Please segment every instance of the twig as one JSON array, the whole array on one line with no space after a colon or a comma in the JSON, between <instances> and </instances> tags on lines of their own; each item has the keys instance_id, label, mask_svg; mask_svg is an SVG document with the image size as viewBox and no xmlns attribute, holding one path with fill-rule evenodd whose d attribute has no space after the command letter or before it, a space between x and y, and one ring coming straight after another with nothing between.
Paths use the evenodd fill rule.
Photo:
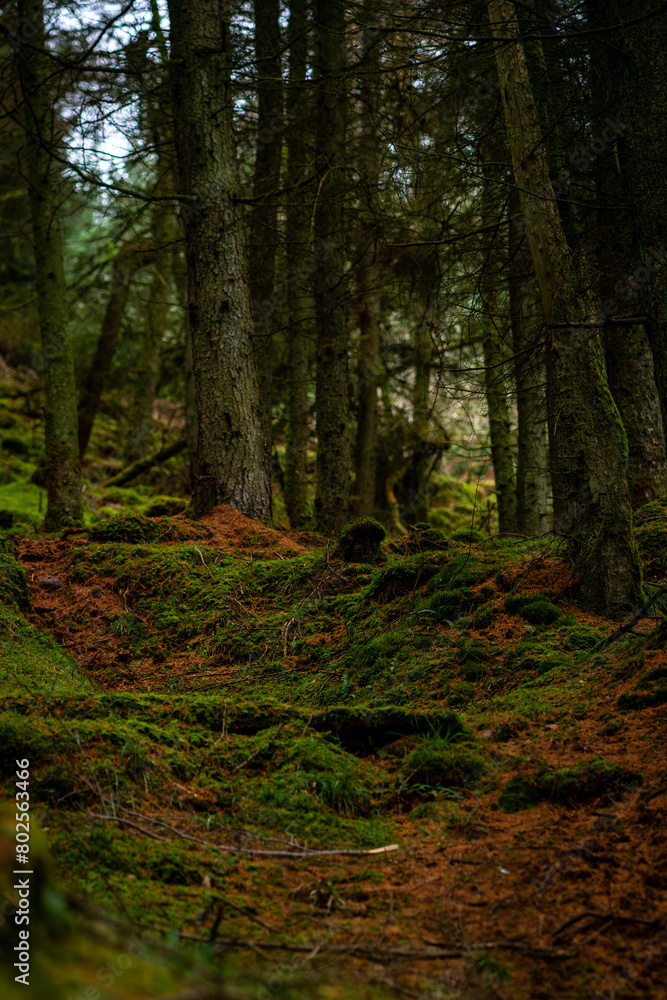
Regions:
<instances>
[{"instance_id":1,"label":"twig","mask_svg":"<svg viewBox=\"0 0 667 1000\"><path fill-rule=\"evenodd\" d=\"M200 838L194 837L152 817L144 816L144 819L170 831L180 838L210 849L252 856L273 857L282 857L296 859L301 859L336 856L365 857L389 853L399 849L398 843L368 850L342 849L319 849L297 848L297 850L273 850L245 848L232 845L214 844ZM112 821L133 827L141 832L151 836L156 836L121 816L88 813L88 817L102 821Z\"/></svg>"},{"instance_id":2,"label":"twig","mask_svg":"<svg viewBox=\"0 0 667 1000\"><path fill-rule=\"evenodd\" d=\"M594 647L592 652L597 653L601 652L616 641L632 630L637 623L644 618L650 617L646 612L654 605L663 594L667 593L667 585L662 584L655 593L635 614L631 620Z\"/></svg>"},{"instance_id":3,"label":"twig","mask_svg":"<svg viewBox=\"0 0 667 1000\"><path fill-rule=\"evenodd\" d=\"M209 573L212 579L214 579L211 569L205 561L203 555L198 547L195 544L193 547L195 552L198 554L203 564Z\"/></svg>"}]
</instances>

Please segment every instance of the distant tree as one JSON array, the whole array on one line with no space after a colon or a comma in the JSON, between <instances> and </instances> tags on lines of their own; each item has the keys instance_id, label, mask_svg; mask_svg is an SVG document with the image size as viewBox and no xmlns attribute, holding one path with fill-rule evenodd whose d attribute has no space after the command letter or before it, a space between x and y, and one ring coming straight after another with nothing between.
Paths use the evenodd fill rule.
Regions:
<instances>
[{"instance_id":1,"label":"distant tree","mask_svg":"<svg viewBox=\"0 0 667 1000\"><path fill-rule=\"evenodd\" d=\"M175 136L179 175L179 194L182 199L188 276L188 299L198 420L198 451L192 503L195 515L205 514L218 504L229 503L243 514L267 521L271 511L270 475L267 464L258 373L253 355L253 332L248 292L246 261L232 123L232 99L230 89L229 3L212 0L194 0L186 4L170 0L171 71Z\"/></svg>"},{"instance_id":2,"label":"distant tree","mask_svg":"<svg viewBox=\"0 0 667 1000\"><path fill-rule=\"evenodd\" d=\"M344 293L344 269L345 125L346 101L345 78L345 21L343 0L315 0L315 76L317 92L317 141L316 170L319 182L315 212L315 238L319 248L315 284L317 328L317 364L316 387L317 425L317 484L315 504L316 519L320 528L331 533L337 533L347 521L350 489L350 458L348 380L348 337Z\"/></svg>"},{"instance_id":3,"label":"distant tree","mask_svg":"<svg viewBox=\"0 0 667 1000\"><path fill-rule=\"evenodd\" d=\"M256 149L253 183L253 204L249 245L249 283L254 322L254 342L264 416L267 451L271 442L271 393L276 251L278 243L277 227L283 127L283 96L281 62L282 40L279 19L279 0L253 0L255 28L255 44L257 115Z\"/></svg>"},{"instance_id":4,"label":"distant tree","mask_svg":"<svg viewBox=\"0 0 667 1000\"><path fill-rule=\"evenodd\" d=\"M309 41L308 0L291 0L288 30L289 66L286 92L287 150L286 261L288 362L286 412L285 503L290 524L294 529L308 526L310 516L308 492L307 452L309 440L309 390L311 351L310 344L314 337L312 298L309 286L309 270L305 263L308 256L312 190L306 179L312 170L309 160L307 136L313 85L307 79Z\"/></svg>"},{"instance_id":5,"label":"distant tree","mask_svg":"<svg viewBox=\"0 0 667 1000\"><path fill-rule=\"evenodd\" d=\"M359 94L360 98L360 117L356 156L359 181L357 282L358 286L358 318L360 330L357 368L358 390L357 425L354 461L355 473L353 510L358 515L372 515L374 506L377 457L377 416L380 355L381 261L378 185L380 173L380 139L376 119L379 110L381 54L381 14L372 0L367 0L363 9Z\"/></svg>"},{"instance_id":6,"label":"distant tree","mask_svg":"<svg viewBox=\"0 0 667 1000\"><path fill-rule=\"evenodd\" d=\"M46 52L43 0L18 0L18 11L21 30L18 46L18 63L23 101L27 174L29 188L36 272L36 284L42 348L41 354L45 392L44 424L45 428L46 483L48 498L44 527L52 531L81 524L83 515L80 467L77 440L76 392L73 358L68 325L68 300L64 266L61 209L63 189L59 163L55 155L60 144L60 126L53 108L57 95L54 85L53 63Z\"/></svg>"}]
</instances>

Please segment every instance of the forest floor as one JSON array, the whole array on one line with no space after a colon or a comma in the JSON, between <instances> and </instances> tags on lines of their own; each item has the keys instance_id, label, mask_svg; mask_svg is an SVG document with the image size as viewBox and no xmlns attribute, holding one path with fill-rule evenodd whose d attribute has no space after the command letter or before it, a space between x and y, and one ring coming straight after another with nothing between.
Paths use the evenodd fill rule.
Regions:
<instances>
[{"instance_id":1,"label":"forest floor","mask_svg":"<svg viewBox=\"0 0 667 1000\"><path fill-rule=\"evenodd\" d=\"M456 998L667 998L667 647L667 630L661 608L605 649L599 646L620 624L586 612L574 600L573 581L552 540L453 537L418 529L355 562L336 545L309 533L275 531L222 507L197 523L182 515L149 517L128 509L60 538L22 530L4 542L0 682L4 794L12 795L14 759L30 758L32 815L45 828L44 856L55 858L57 873L42 876L43 967L49 997L189 997ZM638 521L644 564L657 577L667 522L667 508L656 503ZM130 930L146 951L119 969ZM60 929L63 907L85 949Z\"/></svg>"}]
</instances>

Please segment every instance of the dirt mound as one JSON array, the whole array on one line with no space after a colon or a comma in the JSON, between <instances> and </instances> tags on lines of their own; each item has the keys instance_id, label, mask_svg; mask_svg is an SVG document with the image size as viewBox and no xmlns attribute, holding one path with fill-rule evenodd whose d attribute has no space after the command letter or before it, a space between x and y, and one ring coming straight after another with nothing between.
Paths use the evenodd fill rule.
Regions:
<instances>
[{"instance_id":1,"label":"dirt mound","mask_svg":"<svg viewBox=\"0 0 667 1000\"><path fill-rule=\"evenodd\" d=\"M305 546L292 538L290 534L272 529L260 522L244 515L229 505L219 505L199 521L214 532L213 544L225 548L248 548L255 550L296 555L304 554L307 550Z\"/></svg>"}]
</instances>

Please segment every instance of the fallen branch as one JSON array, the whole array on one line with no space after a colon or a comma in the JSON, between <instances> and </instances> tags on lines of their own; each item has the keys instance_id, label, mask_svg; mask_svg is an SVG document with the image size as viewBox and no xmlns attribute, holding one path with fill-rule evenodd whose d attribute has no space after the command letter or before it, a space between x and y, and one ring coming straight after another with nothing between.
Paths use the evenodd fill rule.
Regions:
<instances>
[{"instance_id":1,"label":"fallen branch","mask_svg":"<svg viewBox=\"0 0 667 1000\"><path fill-rule=\"evenodd\" d=\"M393 844L377 848L364 850L360 849L318 849L298 848L294 850L273 850L245 848L232 845L218 844L213 844L200 838L194 837L179 830L159 820L144 815L143 820L157 825L172 832L176 837L192 842L204 847L230 853L236 853L253 856L290 858L299 860L318 857L333 856L365 857L389 853L399 849L399 845ZM163 838L128 820L123 817L87 812L89 818L101 821L111 821L130 826L155 839L168 840L174 838Z\"/></svg>"},{"instance_id":2,"label":"fallen branch","mask_svg":"<svg viewBox=\"0 0 667 1000\"><path fill-rule=\"evenodd\" d=\"M594 647L593 652L598 653L604 650L613 643L631 631L638 622L645 618L650 617L647 613L659 599L663 594L667 593L667 585L662 584L657 591L635 614L631 620Z\"/></svg>"},{"instance_id":3,"label":"fallen branch","mask_svg":"<svg viewBox=\"0 0 667 1000\"><path fill-rule=\"evenodd\" d=\"M430 960L440 960L446 958L460 958L475 952L500 950L520 952L535 957L566 959L576 957L578 952L570 950L550 948L536 948L515 942L500 941L496 942L473 943L463 946L440 948L433 950L417 950L366 946L353 943L323 946L318 946L318 955L343 954L374 961L387 962L395 959ZM234 938L218 938L215 943L230 947L268 950L312 953L314 946L310 944L302 945ZM211 944L210 938L185 932L175 932L173 928L141 924L137 926L162 934L175 934L182 939Z\"/></svg>"},{"instance_id":4,"label":"fallen branch","mask_svg":"<svg viewBox=\"0 0 667 1000\"><path fill-rule=\"evenodd\" d=\"M124 485L144 472L156 465L161 464L185 449L187 443L185 439L181 439L147 457L136 461L103 483L102 488L118 487Z\"/></svg>"}]
</instances>

